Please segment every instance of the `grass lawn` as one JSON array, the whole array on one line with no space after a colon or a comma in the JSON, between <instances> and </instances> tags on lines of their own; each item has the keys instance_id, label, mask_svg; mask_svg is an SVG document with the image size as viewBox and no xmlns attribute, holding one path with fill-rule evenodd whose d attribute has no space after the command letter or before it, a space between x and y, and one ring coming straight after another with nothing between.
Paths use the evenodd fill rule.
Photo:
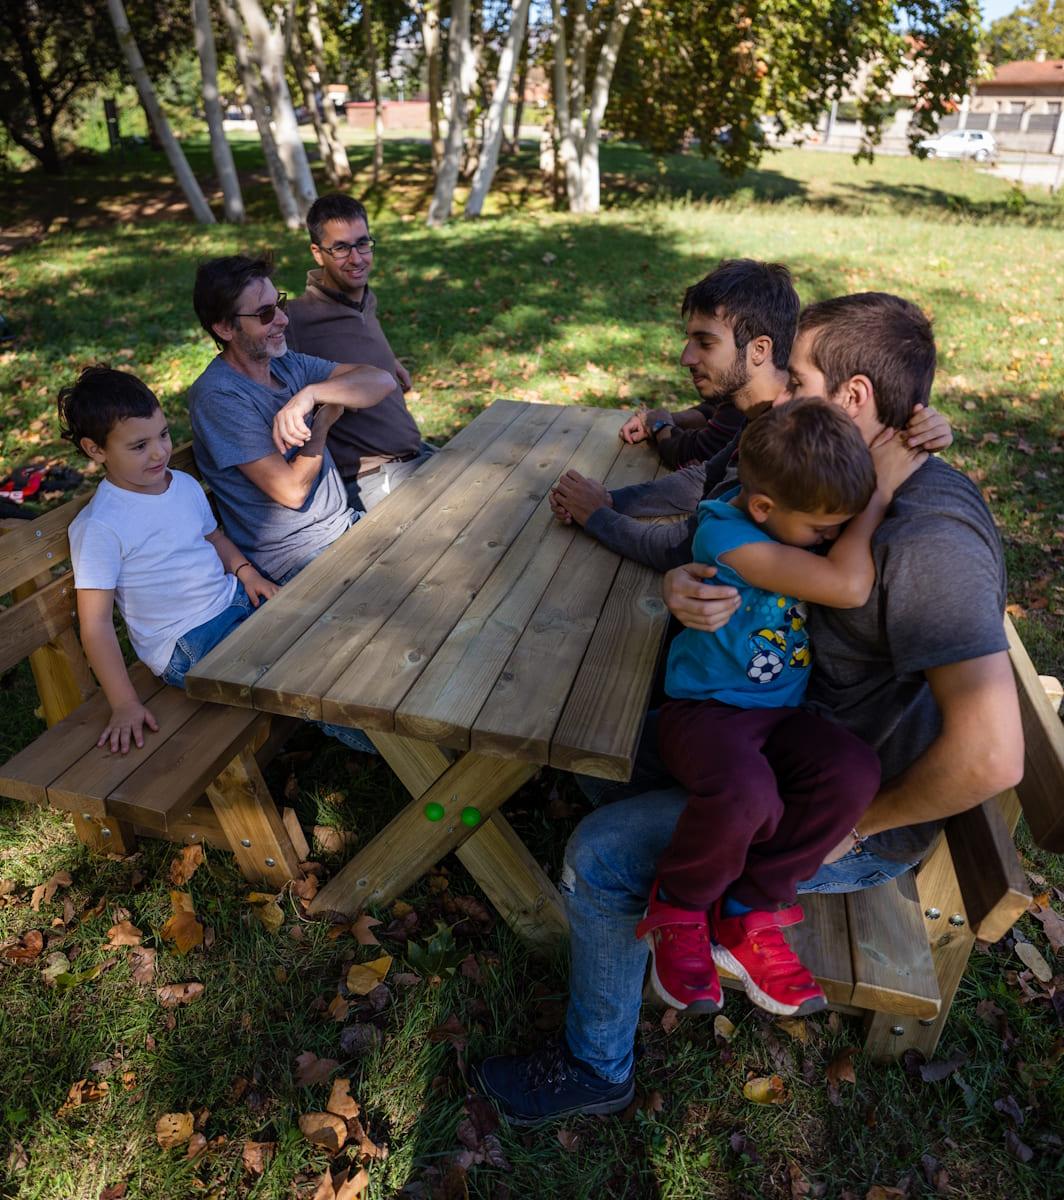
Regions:
<instances>
[{"instance_id":1,"label":"grass lawn","mask_svg":"<svg viewBox=\"0 0 1064 1200\"><path fill-rule=\"evenodd\" d=\"M704 1021L665 1022L648 1010L638 1078L644 1103L624 1121L587 1119L528 1136L500 1130L499 1158L456 1171L465 1091L458 1058L536 1043L562 1019L566 964L534 961L484 907L455 860L404 899L412 908L379 913L381 950L304 920L297 897L282 895L282 928L272 934L254 917L230 858L211 851L187 886L212 943L181 958L163 938L174 847L147 841L133 861L89 859L59 817L0 800L0 942L43 928L49 945L31 966L0 965L0 1124L13 1153L0 1168L0 1197L48 1200L115 1197L179 1200L189 1196L311 1197L328 1157L299 1134L298 1116L325 1107L328 1085L299 1086L297 1055L335 1059L361 1103L366 1132L390 1153L369 1163L369 1197L389 1197L409 1183L415 1196L693 1197L1041 1197L1064 1193L1063 985L1051 1001L1024 994L1014 937L974 957L938 1056L965 1060L938 1082L854 1057L855 1081L828 1086L861 1030L838 1016L806 1021L800 1042L732 998L730 1042ZM424 145L389 142L383 182L370 190L366 146L350 151L379 241L376 284L386 331L415 378L411 407L428 436L446 439L497 396L623 408L642 398L679 407L690 401L678 363L682 290L725 256L750 255L788 262L804 301L872 287L909 295L934 315L941 357L935 401L951 418L957 438L947 457L980 483L1000 525L1010 568L1010 607L1040 672L1064 675L1064 482L1062 472L1064 354L1064 209L1046 195L1029 201L1002 182L958 164L890 158L860 168L843 155L788 150L734 182L694 157L654 160L627 146L603 147L605 212L593 221L551 211L526 151L506 168L488 217L430 233L420 219L430 187ZM308 259L304 238L279 229L253 142L237 146L254 224L203 230L185 221L164 168L146 151L80 164L60 188L35 174L5 178L9 255L0 262L0 307L15 335L0 347L0 472L35 461L78 462L54 432L54 392L88 361L108 361L135 369L161 396L179 436L187 434L183 394L213 354L188 302L196 262L216 254L272 248L280 287L300 291ZM314 854L329 871L384 824L403 798L387 771L304 732L268 772L272 790L295 808L303 824L349 831L351 846ZM571 783L546 771L506 810L552 871L580 810ZM26 671L4 676L0 759L39 730ZM384 991L352 998L340 1023L327 1011L349 966L386 953L395 957ZM156 1145L156 1120L189 1111L210 1147L195 1160ZM108 930L129 919L156 954L156 979L137 983L130 948L108 949ZM1027 851L1035 889L1060 909L1064 870L1049 854ZM403 981L438 922L452 929L437 957L438 983ZM783 1104L755 1106L741 1092L748 1073L785 1079ZM205 988L193 1005L162 1008L155 988L194 980ZM106 1095L60 1113L72 1084L107 1082ZM40 968L56 952L70 960L68 986L46 987ZM1016 932L1053 961L1042 925L1026 916ZM31 890L64 870L72 878L34 911ZM271 1143L263 1172L245 1143ZM209 172L204 144L190 154L202 178Z\"/></svg>"}]
</instances>

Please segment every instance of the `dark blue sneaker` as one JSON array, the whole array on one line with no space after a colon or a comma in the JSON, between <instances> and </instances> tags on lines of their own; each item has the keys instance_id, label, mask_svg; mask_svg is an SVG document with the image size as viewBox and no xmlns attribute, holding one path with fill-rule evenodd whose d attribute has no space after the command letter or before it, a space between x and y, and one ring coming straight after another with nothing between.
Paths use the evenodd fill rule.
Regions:
<instances>
[{"instance_id":1,"label":"dark blue sneaker","mask_svg":"<svg viewBox=\"0 0 1064 1200\"><path fill-rule=\"evenodd\" d=\"M620 1083L609 1083L573 1058L563 1040L551 1041L529 1056L498 1056L487 1059L474 1068L474 1077L481 1092L497 1106L504 1117L513 1125L524 1126L580 1114L606 1115L622 1111L632 1102L635 1093L634 1068L627 1080Z\"/></svg>"}]
</instances>

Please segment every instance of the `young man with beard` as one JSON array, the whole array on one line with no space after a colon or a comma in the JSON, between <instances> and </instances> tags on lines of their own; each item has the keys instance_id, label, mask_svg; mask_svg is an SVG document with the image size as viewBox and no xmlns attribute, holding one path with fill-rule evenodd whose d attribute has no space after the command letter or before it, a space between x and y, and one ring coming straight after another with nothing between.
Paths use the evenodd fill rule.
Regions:
<instances>
[{"instance_id":1,"label":"young man with beard","mask_svg":"<svg viewBox=\"0 0 1064 1200\"><path fill-rule=\"evenodd\" d=\"M305 294L290 303L288 341L292 350L338 362L357 362L378 367L394 375L393 388L371 411L346 411L329 430L328 445L343 480L350 504L356 512L370 510L436 452L434 447L424 441L403 397L412 385L409 373L394 354L377 318L377 298L368 282L375 260L376 239L370 235L366 210L358 201L341 193L319 197L307 214L311 253L318 268L307 273Z\"/></svg>"},{"instance_id":2,"label":"young man with beard","mask_svg":"<svg viewBox=\"0 0 1064 1200\"><path fill-rule=\"evenodd\" d=\"M799 302L786 266L747 259L725 260L701 282L688 289L681 313L687 319L686 344L679 363L688 370L700 403L675 415L665 410L641 410L623 423L619 435L631 445L650 439L664 464L674 469L709 460L740 432L744 418L733 401L737 393L749 385L752 372L764 382L785 377L789 349ZM750 346L758 337L772 340L767 358L763 346Z\"/></svg>"}]
</instances>

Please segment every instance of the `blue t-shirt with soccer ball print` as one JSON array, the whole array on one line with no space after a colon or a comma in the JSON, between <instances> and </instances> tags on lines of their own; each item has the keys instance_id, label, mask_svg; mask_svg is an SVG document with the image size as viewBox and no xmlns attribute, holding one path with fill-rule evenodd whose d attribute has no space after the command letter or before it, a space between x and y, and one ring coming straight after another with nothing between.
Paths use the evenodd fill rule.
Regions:
<instances>
[{"instance_id":1,"label":"blue t-shirt with soccer ball print","mask_svg":"<svg viewBox=\"0 0 1064 1200\"><path fill-rule=\"evenodd\" d=\"M754 587L719 557L752 542L774 540L744 512L729 502L739 493L737 487L716 500L704 501L698 506L698 524L693 543L693 561L716 565L718 573L709 583L734 586L740 594L741 606L724 627L714 632L685 629L671 643L665 682L666 695L676 699L712 700L742 708L799 706L804 698L812 661L806 626L806 606L795 598Z\"/></svg>"}]
</instances>

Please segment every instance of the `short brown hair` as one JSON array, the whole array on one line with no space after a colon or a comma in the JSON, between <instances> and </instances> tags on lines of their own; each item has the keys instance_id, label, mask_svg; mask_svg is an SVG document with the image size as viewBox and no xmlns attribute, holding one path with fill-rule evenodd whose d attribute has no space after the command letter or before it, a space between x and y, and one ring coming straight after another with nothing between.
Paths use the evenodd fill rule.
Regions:
<instances>
[{"instance_id":1,"label":"short brown hair","mask_svg":"<svg viewBox=\"0 0 1064 1200\"><path fill-rule=\"evenodd\" d=\"M820 398L795 398L772 408L748 424L739 442L739 480L748 493L763 493L790 510L806 513L858 513L868 505L877 484L871 456L854 421L841 408Z\"/></svg>"},{"instance_id":2,"label":"short brown hair","mask_svg":"<svg viewBox=\"0 0 1064 1200\"><path fill-rule=\"evenodd\" d=\"M200 264L196 272L193 295L193 306L202 326L215 342L219 350L224 350L226 344L214 331L214 324L234 321L238 301L245 288L255 279L269 279L273 271L273 263L269 256L254 259L242 254L214 259Z\"/></svg>"},{"instance_id":3,"label":"short brown hair","mask_svg":"<svg viewBox=\"0 0 1064 1200\"><path fill-rule=\"evenodd\" d=\"M82 438L88 438L98 446L104 447L110 433L121 421L131 418L150 418L160 407L157 397L138 377L126 371L113 369L105 364L95 364L84 369L74 383L59 389L57 405L61 436L83 451Z\"/></svg>"},{"instance_id":4,"label":"short brown hair","mask_svg":"<svg viewBox=\"0 0 1064 1200\"><path fill-rule=\"evenodd\" d=\"M865 375L872 383L878 418L885 427L902 428L908 423L915 404L928 404L936 367L936 351L931 322L918 306L893 294L867 291L807 305L799 317L798 332L815 331L810 346L811 361L823 375L829 399L847 380L857 375Z\"/></svg>"},{"instance_id":5,"label":"short brown hair","mask_svg":"<svg viewBox=\"0 0 1064 1200\"><path fill-rule=\"evenodd\" d=\"M722 260L716 269L686 290L681 311L685 318L696 312L712 317L719 311L731 325L737 352L741 355L750 341L763 335L772 339L772 363L780 370L786 370L797 323L800 302L788 268L782 264L749 259Z\"/></svg>"}]
</instances>

